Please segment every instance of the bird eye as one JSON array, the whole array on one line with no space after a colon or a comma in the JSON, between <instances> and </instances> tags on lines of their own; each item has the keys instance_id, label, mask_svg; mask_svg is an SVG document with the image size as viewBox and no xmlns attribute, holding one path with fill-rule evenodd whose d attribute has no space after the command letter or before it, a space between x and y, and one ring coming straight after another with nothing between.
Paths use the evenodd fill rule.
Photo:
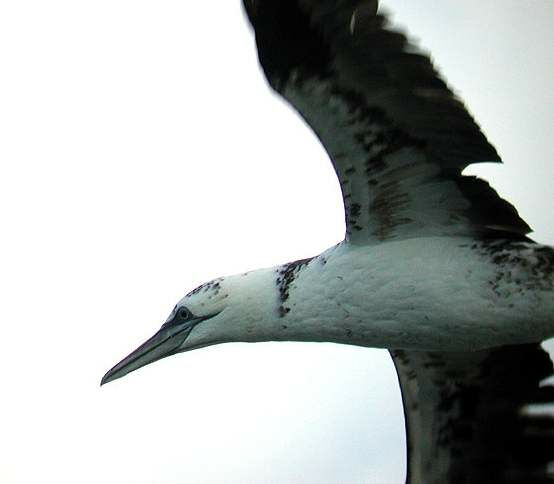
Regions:
<instances>
[{"instance_id":1,"label":"bird eye","mask_svg":"<svg viewBox=\"0 0 554 484\"><path fill-rule=\"evenodd\" d=\"M181 307L178 312L179 317L183 319L187 319L189 318L191 314L189 310L186 308L185 307Z\"/></svg>"}]
</instances>

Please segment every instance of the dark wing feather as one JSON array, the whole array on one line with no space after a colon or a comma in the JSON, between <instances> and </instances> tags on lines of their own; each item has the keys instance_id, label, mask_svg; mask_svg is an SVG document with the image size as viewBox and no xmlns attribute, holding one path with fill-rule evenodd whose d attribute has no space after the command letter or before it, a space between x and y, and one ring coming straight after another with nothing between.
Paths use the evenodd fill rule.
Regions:
<instances>
[{"instance_id":1,"label":"dark wing feather","mask_svg":"<svg viewBox=\"0 0 554 484\"><path fill-rule=\"evenodd\" d=\"M553 366L548 354L537 344L527 344L470 353L422 352L398 350L391 351L401 385L406 423L408 447L408 483L444 484L498 484L511 483L530 484L554 482L554 474L548 472L548 464L554 460L554 387L540 384L545 379L552 376ZM544 404L541 412L536 411L537 404Z\"/></svg>"},{"instance_id":2,"label":"dark wing feather","mask_svg":"<svg viewBox=\"0 0 554 484\"><path fill-rule=\"evenodd\" d=\"M390 28L385 17L377 13L377 1L347 0L244 0L247 13L255 30L260 62L271 86L294 106L318 136L332 160L340 182L344 200L348 238L360 242L428 235L476 234L484 236L522 238L530 229L509 203L500 198L488 184L473 177L461 176L461 171L470 163L501 160L463 105L437 73L428 57L407 41L405 35Z\"/></svg>"}]
</instances>

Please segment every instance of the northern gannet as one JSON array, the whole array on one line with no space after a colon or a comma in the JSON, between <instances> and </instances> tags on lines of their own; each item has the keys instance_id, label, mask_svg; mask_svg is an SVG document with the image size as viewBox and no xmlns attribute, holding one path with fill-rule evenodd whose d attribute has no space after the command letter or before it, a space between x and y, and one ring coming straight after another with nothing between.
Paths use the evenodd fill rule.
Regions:
<instances>
[{"instance_id":1,"label":"northern gannet","mask_svg":"<svg viewBox=\"0 0 554 484\"><path fill-rule=\"evenodd\" d=\"M548 415L525 412L529 404L554 402L554 389L540 383L554 372L550 360L538 343L554 335L554 248L533 243L527 236L530 229L509 203L499 197L486 182L460 173L470 163L501 160L465 108L435 71L428 57L389 26L376 1L304 0L244 0L245 9L255 30L260 62L272 88L290 102L316 133L332 160L342 189L347 229L344 241L313 258L218 279L199 286L180 300L158 333L105 374L103 384L168 355L221 343L239 341L322 341L390 349L402 389L408 439L408 483L455 483L548 482L547 463L554 459L554 420Z\"/></svg>"}]
</instances>

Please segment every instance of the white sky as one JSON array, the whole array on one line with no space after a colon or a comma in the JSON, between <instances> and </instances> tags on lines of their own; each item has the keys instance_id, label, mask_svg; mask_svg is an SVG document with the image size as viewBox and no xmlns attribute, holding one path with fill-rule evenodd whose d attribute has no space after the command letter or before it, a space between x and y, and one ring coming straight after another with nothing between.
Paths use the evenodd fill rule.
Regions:
<instances>
[{"instance_id":1,"label":"white sky","mask_svg":"<svg viewBox=\"0 0 554 484\"><path fill-rule=\"evenodd\" d=\"M213 277L314 255L342 238L343 218L338 185L330 165L314 137L288 107L270 95L257 65L252 37L238 1L186 2L173 0L141 1L10 0L0 3L0 201L3 233L0 254L1 327L0 482L8 484L55 483L159 484L188 483L401 483L405 467L400 397L391 363L381 351L321 344L242 344L218 346L169 358L101 388L98 383L104 372L158 328L177 300L197 284ZM536 230L534 238L554 245L552 140L553 70L551 26L554 4L551 0L516 1L392 0L384 3L431 52L449 81L455 86L505 160L505 165L475 168L509 199Z\"/></svg>"}]
</instances>

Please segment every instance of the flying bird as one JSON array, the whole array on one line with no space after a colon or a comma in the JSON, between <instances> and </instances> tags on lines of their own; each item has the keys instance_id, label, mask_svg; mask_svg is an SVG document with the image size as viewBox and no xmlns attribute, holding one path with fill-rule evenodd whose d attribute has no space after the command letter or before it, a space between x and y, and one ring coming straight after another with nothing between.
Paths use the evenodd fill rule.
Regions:
<instances>
[{"instance_id":1,"label":"flying bird","mask_svg":"<svg viewBox=\"0 0 554 484\"><path fill-rule=\"evenodd\" d=\"M255 34L259 61L271 87L296 109L320 140L334 166L343 196L346 230L344 240L315 257L208 281L182 297L158 332L104 375L103 384L169 355L226 342L318 341L389 349L401 386L407 434L408 483L525 483L554 482L548 466L554 459L554 419L547 405L554 403L554 389L546 380L553 375L553 364L539 343L554 335L554 248L536 243L527 236L531 230L514 208L483 180L461 173L471 163L502 161L461 101L435 70L429 57L391 25L374 0L242 0Z\"/></svg>"}]
</instances>

